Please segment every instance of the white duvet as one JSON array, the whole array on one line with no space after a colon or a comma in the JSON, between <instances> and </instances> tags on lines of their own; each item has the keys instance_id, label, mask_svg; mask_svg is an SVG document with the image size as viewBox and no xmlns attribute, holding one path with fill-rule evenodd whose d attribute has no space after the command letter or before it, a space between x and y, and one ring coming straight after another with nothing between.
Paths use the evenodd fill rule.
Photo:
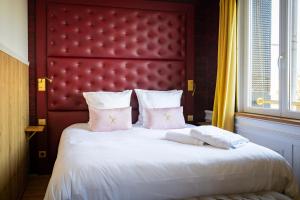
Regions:
<instances>
[{"instance_id":1,"label":"white duvet","mask_svg":"<svg viewBox=\"0 0 300 200\"><path fill-rule=\"evenodd\" d=\"M178 199L219 194L245 193L263 191L274 191L283 193L295 199L298 194L298 188L289 165L279 154L261 146L249 143L242 147L237 149L224 150L206 145L202 146L186 145L169 141L163 139L167 131L146 129L139 127L134 127L130 130L101 133L91 132L87 130L87 124L74 124L64 130L60 142L58 154L45 197L46 200L64 200L69 199L100 200L110 199L119 200Z\"/></svg>"}]
</instances>

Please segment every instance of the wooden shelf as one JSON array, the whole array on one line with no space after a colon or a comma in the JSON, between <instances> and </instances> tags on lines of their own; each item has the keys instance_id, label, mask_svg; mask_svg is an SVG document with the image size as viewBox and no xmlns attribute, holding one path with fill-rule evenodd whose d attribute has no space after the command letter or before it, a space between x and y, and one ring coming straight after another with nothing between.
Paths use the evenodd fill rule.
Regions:
<instances>
[{"instance_id":1,"label":"wooden shelf","mask_svg":"<svg viewBox=\"0 0 300 200\"><path fill-rule=\"evenodd\" d=\"M202 122L198 122L195 124L201 126L204 125L211 125L212 123L213 122L208 122L204 121Z\"/></svg>"},{"instance_id":2,"label":"wooden shelf","mask_svg":"<svg viewBox=\"0 0 300 200\"><path fill-rule=\"evenodd\" d=\"M36 133L40 133L44 132L45 126L28 126L25 130L25 131L27 135L27 139L30 140Z\"/></svg>"}]
</instances>

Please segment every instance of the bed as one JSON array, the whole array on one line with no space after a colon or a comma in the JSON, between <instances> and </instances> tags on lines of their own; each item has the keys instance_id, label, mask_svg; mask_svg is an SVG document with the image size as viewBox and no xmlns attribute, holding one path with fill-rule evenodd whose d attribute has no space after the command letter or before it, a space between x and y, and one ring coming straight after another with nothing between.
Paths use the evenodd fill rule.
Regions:
<instances>
[{"instance_id":1,"label":"bed","mask_svg":"<svg viewBox=\"0 0 300 200\"><path fill-rule=\"evenodd\" d=\"M211 196L218 195L253 193L270 191L274 192L261 194L261 198L250 196L231 196L231 199L299 199L297 185L289 165L283 157L271 150L250 142L241 148L228 150L219 149L208 145L200 146L186 145L165 140L164 137L167 130L154 130L144 128L135 124L131 130L98 133L90 132L86 123L78 123L70 126L63 131L61 138L57 157L44 200L57 199L126 199L130 200L165 199L185 199L189 198L200 199L230 199L230 196ZM191 128L192 124L186 127Z\"/></svg>"}]
</instances>

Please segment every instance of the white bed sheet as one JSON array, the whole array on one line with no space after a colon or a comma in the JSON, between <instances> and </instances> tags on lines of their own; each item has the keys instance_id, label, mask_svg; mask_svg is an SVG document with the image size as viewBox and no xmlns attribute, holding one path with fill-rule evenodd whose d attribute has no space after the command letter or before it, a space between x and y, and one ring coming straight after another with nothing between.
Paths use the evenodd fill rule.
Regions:
<instances>
[{"instance_id":1,"label":"white bed sheet","mask_svg":"<svg viewBox=\"0 0 300 200\"><path fill-rule=\"evenodd\" d=\"M293 198L298 198L298 188L290 166L280 155L273 151L258 145L251 143L237 149L225 150L212 147L207 145L203 146L186 145L169 141L163 139L167 130L153 130L135 126L130 130L101 133L89 132L86 124L75 124L65 129L61 137L58 154L44 200L83 199L87 200L100 199L144 200L153 199L179 199L220 194L233 194L266 191L274 191L284 193Z\"/></svg>"}]
</instances>

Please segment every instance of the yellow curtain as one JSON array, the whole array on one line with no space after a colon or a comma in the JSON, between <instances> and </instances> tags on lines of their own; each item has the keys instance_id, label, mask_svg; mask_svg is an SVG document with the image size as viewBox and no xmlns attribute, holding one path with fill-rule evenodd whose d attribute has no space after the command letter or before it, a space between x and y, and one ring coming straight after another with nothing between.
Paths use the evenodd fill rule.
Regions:
<instances>
[{"instance_id":1,"label":"yellow curtain","mask_svg":"<svg viewBox=\"0 0 300 200\"><path fill-rule=\"evenodd\" d=\"M213 113L212 120L212 124L218 127L231 131L233 131L234 127L235 97L236 87L237 59L237 18L236 20L237 12L237 5L236 0L220 0L219 25L218 48L218 57L217 76L215 93Z\"/></svg>"}]
</instances>

